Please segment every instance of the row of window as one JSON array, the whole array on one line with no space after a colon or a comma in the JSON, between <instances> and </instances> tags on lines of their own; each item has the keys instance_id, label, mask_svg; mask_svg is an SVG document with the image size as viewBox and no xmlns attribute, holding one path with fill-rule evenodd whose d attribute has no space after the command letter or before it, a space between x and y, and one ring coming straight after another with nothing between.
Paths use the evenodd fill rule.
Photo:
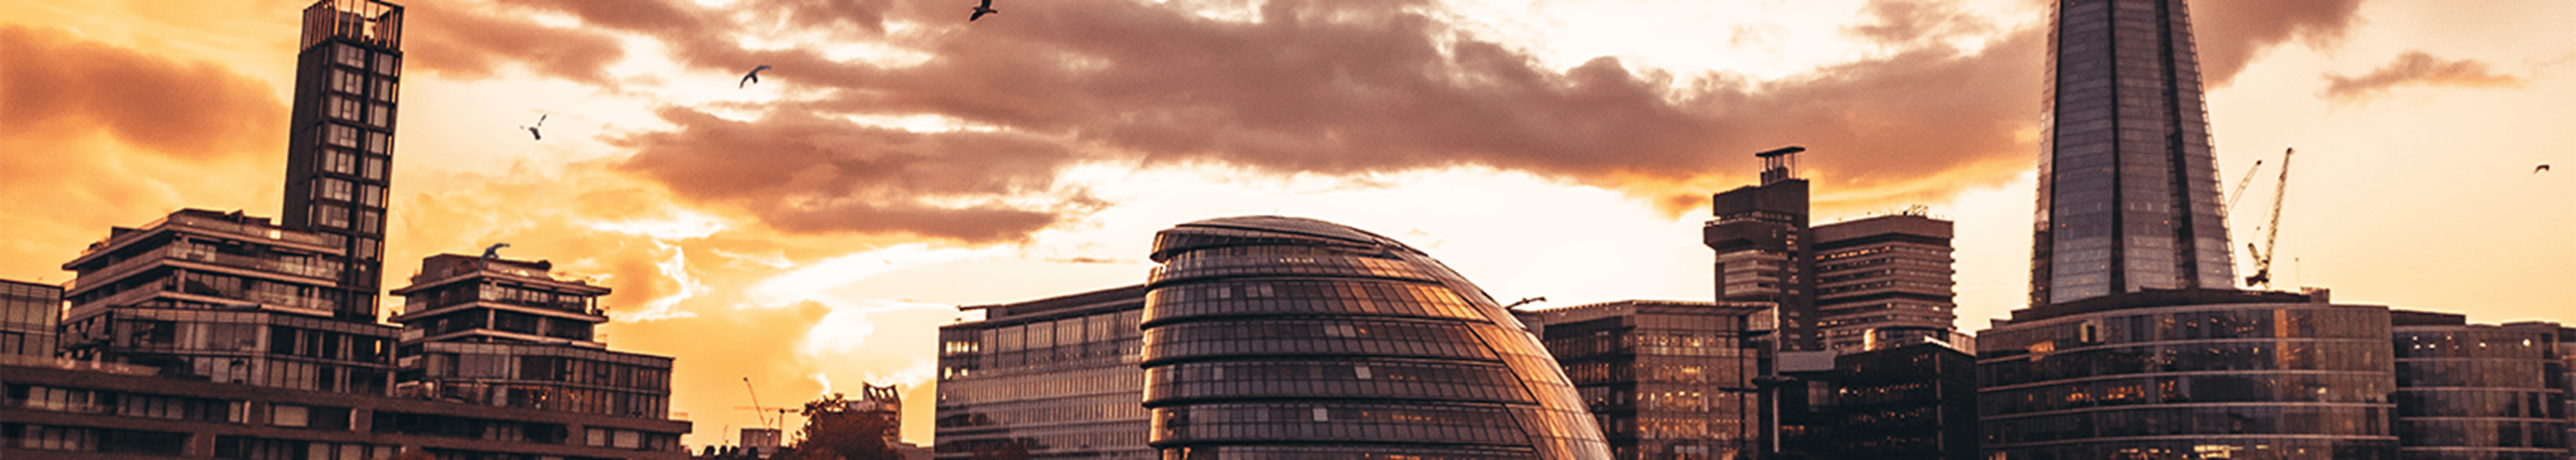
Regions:
<instances>
[{"instance_id":1,"label":"row of window","mask_svg":"<svg viewBox=\"0 0 2576 460\"><path fill-rule=\"evenodd\" d=\"M1484 346L1467 324L1360 320L1276 319L1163 325L1147 330L1143 359L1148 362L1171 358L1241 355L1321 354L1436 357L1495 360L1494 350Z\"/></svg>"},{"instance_id":2,"label":"row of window","mask_svg":"<svg viewBox=\"0 0 2576 460\"><path fill-rule=\"evenodd\" d=\"M131 417L233 423L245 423L246 402L214 399L83 389L72 389L32 385L7 385L7 408L56 412L107 414Z\"/></svg>"},{"instance_id":3,"label":"row of window","mask_svg":"<svg viewBox=\"0 0 2576 460\"><path fill-rule=\"evenodd\" d=\"M1437 280L1442 277L1410 262L1366 257L1336 256L1309 257L1303 256L1279 256L1275 257L1246 257L1200 258L1172 261L1158 266L1149 271L1148 283L1160 283L1190 278L1274 275L1281 276L1337 276L1420 280L1428 281Z\"/></svg>"},{"instance_id":4,"label":"row of window","mask_svg":"<svg viewBox=\"0 0 2576 460\"><path fill-rule=\"evenodd\" d=\"M32 424L7 423L0 426L0 446L19 449L175 456L185 455L189 434L183 433L80 427L67 427Z\"/></svg>"},{"instance_id":5,"label":"row of window","mask_svg":"<svg viewBox=\"0 0 2576 460\"><path fill-rule=\"evenodd\" d=\"M1613 331L1600 331L1594 335L1552 338L1544 342L1552 355L1561 360L1571 360L1595 356L1632 355L1736 357L1746 355L1741 341L1735 336L1684 331L1668 332L1644 332L1620 334Z\"/></svg>"},{"instance_id":6,"label":"row of window","mask_svg":"<svg viewBox=\"0 0 2576 460\"><path fill-rule=\"evenodd\" d=\"M1511 413L1497 408L1339 404L1323 405L1297 404L1214 404L1156 408L1154 412L1153 443L1236 440L1253 441L1359 441L1525 445L1530 441Z\"/></svg>"},{"instance_id":7,"label":"row of window","mask_svg":"<svg viewBox=\"0 0 2576 460\"><path fill-rule=\"evenodd\" d=\"M1029 427L1076 424L1134 422L1140 430L1150 413L1141 405L1136 391L1126 391L1117 393L1083 396L1051 398L1033 398L984 404L973 404L943 407L935 426L942 430L999 427L1018 431Z\"/></svg>"},{"instance_id":8,"label":"row of window","mask_svg":"<svg viewBox=\"0 0 2576 460\"><path fill-rule=\"evenodd\" d=\"M342 148L325 148L320 150L319 159L323 171L337 174L361 177L370 180L385 181L390 159L382 156L368 155L362 157L350 150Z\"/></svg>"},{"instance_id":9,"label":"row of window","mask_svg":"<svg viewBox=\"0 0 2576 460\"><path fill-rule=\"evenodd\" d=\"M1156 384L1146 388L1145 399L1159 404L1175 400L1265 398L1390 399L1437 400L1527 403L1534 402L1518 382L1506 375L1502 381L1438 382L1383 381L1371 379L1291 378L1254 380L1210 381L1190 381Z\"/></svg>"},{"instance_id":10,"label":"row of window","mask_svg":"<svg viewBox=\"0 0 2576 460\"><path fill-rule=\"evenodd\" d=\"M980 331L980 342L960 342L946 349L949 353L1006 352L1028 349L1032 350L1133 338L1139 336L1137 325L1143 310L1126 310L1017 325L987 328Z\"/></svg>"},{"instance_id":11,"label":"row of window","mask_svg":"<svg viewBox=\"0 0 2576 460\"><path fill-rule=\"evenodd\" d=\"M2104 438L2108 437L2273 434L2326 437L2386 437L2395 435L2388 425L2390 419L2385 408L2344 406L2218 406L2183 408L2149 408L2085 412L2011 419L1986 419L1979 421L1986 444L1996 446L2021 443Z\"/></svg>"},{"instance_id":12,"label":"row of window","mask_svg":"<svg viewBox=\"0 0 2576 460\"><path fill-rule=\"evenodd\" d=\"M625 364L555 356L470 353L447 353L431 352L420 355L422 368L428 378L440 379L444 378L556 381L651 391L668 389L670 368Z\"/></svg>"},{"instance_id":13,"label":"row of window","mask_svg":"<svg viewBox=\"0 0 2576 460\"><path fill-rule=\"evenodd\" d=\"M970 405L1115 393L1125 393L1132 403L1145 384L1145 371L1131 364L1125 365L1111 364L1051 372L985 375L968 375L942 380L937 389L941 405Z\"/></svg>"},{"instance_id":14,"label":"row of window","mask_svg":"<svg viewBox=\"0 0 2576 460\"><path fill-rule=\"evenodd\" d=\"M2389 340L2388 317L2383 309L2311 308L2239 308L2113 316L2090 319L2073 319L2042 325L2017 325L1988 332L1979 337L1982 350L2013 350L2066 349L2098 343L2123 343L2215 339L2264 338L2296 338Z\"/></svg>"},{"instance_id":15,"label":"row of window","mask_svg":"<svg viewBox=\"0 0 2576 460\"><path fill-rule=\"evenodd\" d=\"M2502 449L2527 448L2562 449L2567 447L2569 424L2563 420L2433 420L2400 418L2397 422L2401 445L2407 447L2453 447Z\"/></svg>"},{"instance_id":16,"label":"row of window","mask_svg":"<svg viewBox=\"0 0 2576 460\"><path fill-rule=\"evenodd\" d=\"M2077 383L2005 390L1989 390L1980 395L1979 409L1990 416L2095 407L2222 402L2382 403L2386 402L2391 386L2385 377L2372 373L2298 373L2288 374L2162 376L2099 380Z\"/></svg>"},{"instance_id":17,"label":"row of window","mask_svg":"<svg viewBox=\"0 0 2576 460\"><path fill-rule=\"evenodd\" d=\"M381 460L394 458L399 446L357 443L342 443L229 436L216 436L213 458L232 460Z\"/></svg>"}]
</instances>

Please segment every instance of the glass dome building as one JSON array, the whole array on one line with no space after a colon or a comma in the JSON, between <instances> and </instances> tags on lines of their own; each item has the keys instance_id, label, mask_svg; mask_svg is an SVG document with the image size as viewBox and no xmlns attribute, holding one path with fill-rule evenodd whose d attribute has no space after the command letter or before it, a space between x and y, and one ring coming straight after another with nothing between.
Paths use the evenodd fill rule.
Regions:
<instances>
[{"instance_id":1,"label":"glass dome building","mask_svg":"<svg viewBox=\"0 0 2576 460\"><path fill-rule=\"evenodd\" d=\"M1592 417L1540 341L1483 291L1419 250L1379 235L1319 220L1274 216L1217 218L1182 224L1157 233L1142 328L1146 388L1143 403L1153 413L1149 443L1170 460L1267 458L1554 459L1608 459L1608 450Z\"/></svg>"}]
</instances>

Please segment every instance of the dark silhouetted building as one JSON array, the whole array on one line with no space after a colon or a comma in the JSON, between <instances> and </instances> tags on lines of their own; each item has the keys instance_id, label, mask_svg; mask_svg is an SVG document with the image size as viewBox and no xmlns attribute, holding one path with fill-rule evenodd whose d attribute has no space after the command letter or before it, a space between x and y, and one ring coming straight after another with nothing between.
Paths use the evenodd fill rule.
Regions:
<instances>
[{"instance_id":1,"label":"dark silhouetted building","mask_svg":"<svg viewBox=\"0 0 2576 460\"><path fill-rule=\"evenodd\" d=\"M1745 459L1759 452L1759 395L1751 379L1759 374L1757 350L1746 345L1747 318L1770 309L1770 303L1716 303L1692 301L1631 300L1518 312L1522 321L1538 332L1551 354L1556 357L1599 425L1615 459Z\"/></svg>"},{"instance_id":2,"label":"dark silhouetted building","mask_svg":"<svg viewBox=\"0 0 2576 460\"><path fill-rule=\"evenodd\" d=\"M61 267L77 273L63 293L70 306L62 325L62 356L73 360L150 366L169 377L280 388L366 395L385 395L391 380L393 344L398 329L368 319L354 320L335 315L341 236L272 226L266 218L186 208L138 228L117 228Z\"/></svg>"},{"instance_id":3,"label":"dark silhouetted building","mask_svg":"<svg viewBox=\"0 0 2576 460\"><path fill-rule=\"evenodd\" d=\"M1147 444L1148 412L1143 406L1146 372L1138 366L1141 340L1138 328L1147 291L1141 284L1014 303L960 307L963 311L983 313L983 319L941 326L934 455L942 459L1039 458L1153 459L1158 454Z\"/></svg>"},{"instance_id":4,"label":"dark silhouetted building","mask_svg":"<svg viewBox=\"0 0 2576 460\"><path fill-rule=\"evenodd\" d=\"M2022 309L1978 335L1983 451L1993 460L2123 458L2398 459L2399 434L2391 425L2394 412L2389 310L2381 306L2328 304L2323 295L2208 290L2139 293Z\"/></svg>"},{"instance_id":5,"label":"dark silhouetted building","mask_svg":"<svg viewBox=\"0 0 2576 460\"><path fill-rule=\"evenodd\" d=\"M57 330L62 313L62 290L59 286L0 279L0 359L51 359L57 347Z\"/></svg>"},{"instance_id":6,"label":"dark silhouetted building","mask_svg":"<svg viewBox=\"0 0 2576 460\"><path fill-rule=\"evenodd\" d=\"M1918 342L1910 345L1894 346L1837 356L1832 377L1833 402L1822 437L1825 441L1815 458L1834 459L1870 459L1971 460L1979 458L1976 365L1975 357L1944 343Z\"/></svg>"},{"instance_id":7,"label":"dark silhouetted building","mask_svg":"<svg viewBox=\"0 0 2576 460\"><path fill-rule=\"evenodd\" d=\"M1953 325L1955 317L1951 222L1912 212L1814 226L1812 230L1815 239L1816 301L1821 318L1818 322L1826 348L1847 353L1933 341L1968 347Z\"/></svg>"},{"instance_id":8,"label":"dark silhouetted building","mask_svg":"<svg viewBox=\"0 0 2576 460\"><path fill-rule=\"evenodd\" d=\"M2050 27L2047 97L2043 114L2030 305L2039 306L2149 290L2229 289L2235 286L2230 246L2217 181L2190 18L2184 0L2067 0L2057 2Z\"/></svg>"},{"instance_id":9,"label":"dark silhouetted building","mask_svg":"<svg viewBox=\"0 0 2576 460\"><path fill-rule=\"evenodd\" d=\"M1738 188L1712 196L1713 219L1703 227L1703 243L1716 253L1716 299L1721 302L1763 302L1778 305L1777 320L1782 350L1816 351L1825 349L1818 331L1814 277L1815 260L1809 255L1813 238L1809 223L1809 183L1793 176L1795 150L1781 149L1759 154L1765 163L1761 185Z\"/></svg>"},{"instance_id":10,"label":"dark silhouetted building","mask_svg":"<svg viewBox=\"0 0 2576 460\"><path fill-rule=\"evenodd\" d=\"M1506 458L1605 459L1610 455L1591 414L1539 339L1477 287L1418 250L1391 239L1338 224L1304 218L1253 216L1198 220L1157 232L1145 306L1143 363L1147 379L1144 405L1152 411L1151 443L1166 458L1405 458L1494 459Z\"/></svg>"},{"instance_id":11,"label":"dark silhouetted building","mask_svg":"<svg viewBox=\"0 0 2576 460\"><path fill-rule=\"evenodd\" d=\"M343 320L373 322L379 319L377 296L381 293L384 241L402 60L403 7L378 0L322 0L305 10L290 126L281 221L283 227L325 235L333 250L318 256L334 271L323 276L332 282L320 296L333 316Z\"/></svg>"},{"instance_id":12,"label":"dark silhouetted building","mask_svg":"<svg viewBox=\"0 0 2576 460\"><path fill-rule=\"evenodd\" d=\"M550 262L441 254L426 258L409 285L390 292L406 299L404 311L392 319L402 324L398 396L608 416L662 418L668 413L672 358L609 350L595 338L594 327L609 320L598 299L612 290L580 280L553 277ZM588 436L621 436L615 432Z\"/></svg>"},{"instance_id":13,"label":"dark silhouetted building","mask_svg":"<svg viewBox=\"0 0 2576 460\"><path fill-rule=\"evenodd\" d=\"M189 208L136 228L116 228L61 267L77 273L61 290L60 341L36 359L12 355L0 364L7 399L0 406L0 458L187 458L351 460L420 452L442 459L674 459L686 457L677 442L690 423L666 418L669 359L604 351L589 335L589 326L605 320L590 301L605 288L572 289L542 274L454 274L433 264L424 283L423 292L460 283L486 283L414 311L423 319L456 319L446 330L399 338L408 345L431 345L405 353L401 368L429 370L396 386L398 328L377 318L384 214L403 7L374 0L322 0L306 8L287 175L286 221ZM479 389L451 398L436 391L390 397L393 388L436 386ZM453 343L487 356L441 356L435 346ZM454 327L460 316L484 315L475 327ZM623 367L585 361L634 360ZM445 365L466 377L437 374Z\"/></svg>"},{"instance_id":14,"label":"dark silhouetted building","mask_svg":"<svg viewBox=\"0 0 2576 460\"><path fill-rule=\"evenodd\" d=\"M2425 312L2393 311L2394 326L2396 427L2403 459L2568 459L2565 363L2558 350L2562 327L2551 323L2516 323L2499 326L2467 323L2463 315Z\"/></svg>"}]
</instances>

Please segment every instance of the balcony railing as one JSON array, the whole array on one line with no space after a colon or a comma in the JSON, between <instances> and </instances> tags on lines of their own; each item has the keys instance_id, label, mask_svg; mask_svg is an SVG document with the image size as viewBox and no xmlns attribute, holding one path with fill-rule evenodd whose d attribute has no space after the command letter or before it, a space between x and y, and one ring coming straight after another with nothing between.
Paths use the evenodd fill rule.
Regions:
<instances>
[{"instance_id":1,"label":"balcony railing","mask_svg":"<svg viewBox=\"0 0 2576 460\"><path fill-rule=\"evenodd\" d=\"M166 226L183 227L212 233L256 239L273 240L338 249L342 247L345 240L337 235L296 231L262 224L249 224L227 221L212 217L189 214L174 214L147 224L134 231L109 238L84 250L81 256L85 257L96 251L114 247L118 244L134 239Z\"/></svg>"}]
</instances>

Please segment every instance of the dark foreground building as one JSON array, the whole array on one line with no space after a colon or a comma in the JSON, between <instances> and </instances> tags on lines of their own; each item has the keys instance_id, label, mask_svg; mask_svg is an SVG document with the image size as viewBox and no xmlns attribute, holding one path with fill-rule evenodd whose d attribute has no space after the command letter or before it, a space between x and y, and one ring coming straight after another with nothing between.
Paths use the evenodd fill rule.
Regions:
<instances>
[{"instance_id":1,"label":"dark foreground building","mask_svg":"<svg viewBox=\"0 0 2576 460\"><path fill-rule=\"evenodd\" d=\"M1630 300L1520 312L1522 321L1538 332L1551 354L1556 357L1602 428L1614 459L1748 459L1760 452L1759 396L1752 379L1759 374L1757 349L1747 346L1746 336L1749 317L1770 309L1770 303L1718 303L1683 301Z\"/></svg>"},{"instance_id":2,"label":"dark foreground building","mask_svg":"<svg viewBox=\"0 0 2576 460\"><path fill-rule=\"evenodd\" d=\"M2463 315L2425 312L2393 311L2396 390L2396 429L2401 441L2402 459L2432 459L2557 460L2569 458L2566 372L2558 343L2565 328L2549 323L2516 323L2499 326L2467 323Z\"/></svg>"},{"instance_id":3,"label":"dark foreground building","mask_svg":"<svg viewBox=\"0 0 2576 460\"><path fill-rule=\"evenodd\" d=\"M1823 419L1824 442L1811 457L1822 459L1920 460L1971 460L1979 458L1976 365L1974 356L1943 343L1921 342L1838 356L1831 377L1833 406Z\"/></svg>"},{"instance_id":4,"label":"dark foreground building","mask_svg":"<svg viewBox=\"0 0 2576 460\"><path fill-rule=\"evenodd\" d=\"M1148 413L1142 405L1146 372L1137 366L1140 346L1139 328L1146 290L1143 285L1128 286L1006 304L967 306L960 310L983 313L984 319L941 326L934 453L940 459L1018 458L1152 459L1157 453L1147 445Z\"/></svg>"},{"instance_id":5,"label":"dark foreground building","mask_svg":"<svg viewBox=\"0 0 2576 460\"><path fill-rule=\"evenodd\" d=\"M2393 380L2388 308L2382 306L2329 304L2323 295L2226 291L2183 291L2116 296L2020 310L1979 335L1980 407L1985 458L2007 460L2135 458L2142 459L2251 458L2369 460L2398 458L2399 433L2391 428Z\"/></svg>"},{"instance_id":6,"label":"dark foreground building","mask_svg":"<svg viewBox=\"0 0 2576 460\"><path fill-rule=\"evenodd\" d=\"M1480 289L1420 251L1383 236L1324 221L1273 215L1200 220L1157 233L1144 319L1145 406L1154 414L1150 442L1167 459L1273 458L1608 459L1610 454L1582 401L1540 341Z\"/></svg>"}]
</instances>

